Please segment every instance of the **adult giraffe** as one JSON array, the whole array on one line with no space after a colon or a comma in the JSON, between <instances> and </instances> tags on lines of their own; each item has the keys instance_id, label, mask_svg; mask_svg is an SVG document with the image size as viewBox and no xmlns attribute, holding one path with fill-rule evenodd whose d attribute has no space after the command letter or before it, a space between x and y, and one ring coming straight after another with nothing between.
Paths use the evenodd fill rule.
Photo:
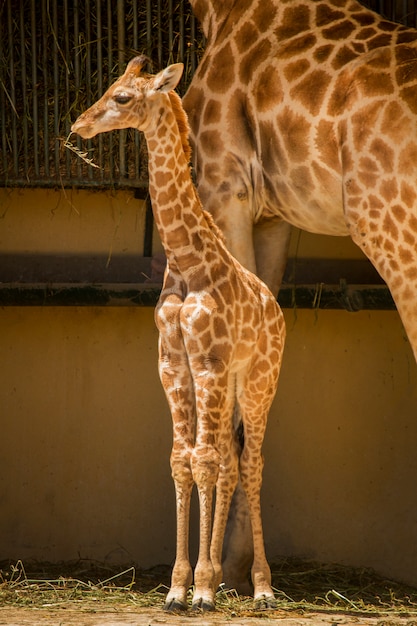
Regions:
<instances>
[{"instance_id":1,"label":"adult giraffe","mask_svg":"<svg viewBox=\"0 0 417 626\"><path fill-rule=\"evenodd\" d=\"M224 233L228 247L241 263L259 275L277 295L285 265L291 224L309 232L333 235L348 235L362 249L388 285L417 358L417 31L391 22L353 0L189 0L207 38L206 51L183 101L191 124L195 172L200 198ZM224 568L226 583L239 587L244 578L245 564L251 559L247 552L248 522L240 505L234 509L239 531L229 543ZM240 502L241 492L235 498Z\"/></svg>"}]
</instances>

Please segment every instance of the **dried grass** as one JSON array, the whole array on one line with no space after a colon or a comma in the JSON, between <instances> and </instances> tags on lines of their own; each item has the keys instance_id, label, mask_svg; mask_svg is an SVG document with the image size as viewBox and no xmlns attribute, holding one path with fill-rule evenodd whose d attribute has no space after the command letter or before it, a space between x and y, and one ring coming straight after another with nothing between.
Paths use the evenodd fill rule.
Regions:
<instances>
[{"instance_id":1,"label":"dried grass","mask_svg":"<svg viewBox=\"0 0 417 626\"><path fill-rule=\"evenodd\" d=\"M340 566L285 559L272 567L277 605L275 610L260 610L255 607L252 598L239 596L234 590L220 590L217 595L217 609L229 617L257 616L274 615L278 612L343 614L391 619L402 617L408 619L408 625L417 624L417 590L409 586L379 577L371 569L357 569ZM0 569L0 605L5 606L45 609L56 608L74 608L81 611L102 610L127 607L135 608L162 608L169 585L170 570L169 566L159 566L143 572L132 567L119 570L91 561L79 561L71 563L45 564L30 562L25 565L19 560L17 563L3 563ZM190 589L190 602L193 593Z\"/></svg>"}]
</instances>

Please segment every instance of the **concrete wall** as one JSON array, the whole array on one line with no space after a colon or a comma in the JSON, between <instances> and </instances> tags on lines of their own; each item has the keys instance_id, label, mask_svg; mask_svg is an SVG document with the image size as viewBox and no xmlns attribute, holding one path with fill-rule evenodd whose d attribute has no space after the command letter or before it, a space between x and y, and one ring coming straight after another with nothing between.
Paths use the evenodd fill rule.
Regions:
<instances>
[{"instance_id":1,"label":"concrete wall","mask_svg":"<svg viewBox=\"0 0 417 626\"><path fill-rule=\"evenodd\" d=\"M0 412L0 558L57 560L85 557L117 563L135 562L144 567L174 559L175 505L169 466L171 435L170 416L157 374L157 336L151 307L5 307L0 310ZM278 394L271 412L264 448L265 460L263 503L266 543L269 559L286 554L373 568L384 574L417 584L416 564L417 526L416 480L417 476L416 367L397 312L364 312L285 310L288 338ZM94 252L106 258L110 253L135 256L142 254L144 207L128 193L110 194L3 190L0 196L0 252L63 252L78 255ZM360 254L348 240L294 233L293 248L299 255L336 258L360 258ZM193 506L193 552L195 556L197 510Z\"/></svg>"}]
</instances>

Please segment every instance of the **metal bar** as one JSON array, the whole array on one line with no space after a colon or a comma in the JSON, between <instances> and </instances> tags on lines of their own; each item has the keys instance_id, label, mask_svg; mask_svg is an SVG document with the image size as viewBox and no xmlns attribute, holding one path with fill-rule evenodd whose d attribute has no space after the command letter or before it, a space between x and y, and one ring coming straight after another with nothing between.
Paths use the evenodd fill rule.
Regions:
<instances>
[{"instance_id":1,"label":"metal bar","mask_svg":"<svg viewBox=\"0 0 417 626\"><path fill-rule=\"evenodd\" d=\"M0 306L156 306L160 293L160 287L156 285L138 284L125 284L121 285L107 284L100 284L96 285L81 283L77 284L23 283L1 283L0 288ZM387 287L362 286L351 291L351 300L347 299L344 290L340 286L328 285L322 286L319 293L315 285L281 288L278 301L283 309L338 310L353 312L361 310L396 310L395 304Z\"/></svg>"},{"instance_id":2,"label":"metal bar","mask_svg":"<svg viewBox=\"0 0 417 626\"><path fill-rule=\"evenodd\" d=\"M53 39L52 55L53 57L53 69L54 83L53 87L54 99L54 137L54 166L56 178L60 176L60 150L61 144L59 139L60 131L60 121L61 117L60 112L60 101L61 103L60 92L59 69L61 64L59 58L59 51L60 53L58 38L58 26L57 3L53 2L48 6L48 10L52 4L52 17ZM51 21L51 17L49 14L49 18Z\"/></svg>"},{"instance_id":3,"label":"metal bar","mask_svg":"<svg viewBox=\"0 0 417 626\"><path fill-rule=\"evenodd\" d=\"M97 40L96 49L97 57L97 83L98 95L100 98L103 93L103 70L102 33L102 0L96 0L96 18L97 30L96 34ZM101 133L98 138L98 144L99 164L101 168L104 166L104 156L103 137ZM99 176L103 181L104 177L104 170L100 168L99 172Z\"/></svg>"},{"instance_id":4,"label":"metal bar","mask_svg":"<svg viewBox=\"0 0 417 626\"><path fill-rule=\"evenodd\" d=\"M125 23L124 0L117 0L117 25L118 47L118 76L123 72L125 61ZM120 170L119 175L125 178L127 174L126 165L126 138L127 134L125 130L121 130L119 133L119 166Z\"/></svg>"},{"instance_id":5,"label":"metal bar","mask_svg":"<svg viewBox=\"0 0 417 626\"><path fill-rule=\"evenodd\" d=\"M62 6L63 8L63 22L64 30L63 35L64 43L65 65L65 96L64 100L66 109L65 124L65 138L69 135L70 131L71 121L70 113L73 103L70 98L70 50L69 31L70 33L69 25L68 4L68 0L63 0ZM66 177L71 177L71 155L69 150L65 150Z\"/></svg>"},{"instance_id":6,"label":"metal bar","mask_svg":"<svg viewBox=\"0 0 417 626\"><path fill-rule=\"evenodd\" d=\"M42 0L41 19L43 37L42 38L42 63L43 85L44 92L43 95L43 129L42 127L43 137L44 175L48 177L50 176L50 169L49 122L49 76L48 72L50 51L48 49L48 45L49 39L47 35L49 31L48 25L46 0Z\"/></svg>"},{"instance_id":7,"label":"metal bar","mask_svg":"<svg viewBox=\"0 0 417 626\"><path fill-rule=\"evenodd\" d=\"M23 145L23 167L25 175L28 175L28 154L29 150L28 141L28 109L27 86L26 63L25 38L25 20L24 7L21 3L20 8L20 20L19 24L21 67L21 86L22 92L23 114L22 123Z\"/></svg>"},{"instance_id":8,"label":"metal bar","mask_svg":"<svg viewBox=\"0 0 417 626\"><path fill-rule=\"evenodd\" d=\"M7 14L8 36L8 42L10 58L9 57L10 98L13 110L11 112L11 131L12 139L11 143L13 170L15 175L18 176L19 172L18 157L17 123L18 113L16 107L16 88L14 62L14 37L12 15L12 9L10 0L7 0Z\"/></svg>"},{"instance_id":9,"label":"metal bar","mask_svg":"<svg viewBox=\"0 0 417 626\"><path fill-rule=\"evenodd\" d=\"M78 102L81 87L80 80L80 50L79 19L79 4L78 0L73 0L73 17L74 25L73 23L74 43L74 75L75 97ZM76 166L77 177L81 179L82 173L82 167L79 159L77 159ZM80 149L82 144L81 138L77 135L77 145Z\"/></svg>"},{"instance_id":10,"label":"metal bar","mask_svg":"<svg viewBox=\"0 0 417 626\"><path fill-rule=\"evenodd\" d=\"M34 147L33 152L34 168L35 178L38 178L40 173L39 152L39 107L38 88L37 65L37 55L36 16L36 0L31 0L31 43L32 65L31 77L32 85L32 126Z\"/></svg>"},{"instance_id":11,"label":"metal bar","mask_svg":"<svg viewBox=\"0 0 417 626\"><path fill-rule=\"evenodd\" d=\"M108 0L107 7L107 47L108 69L108 87L113 81L113 53L112 30L112 0ZM108 151L109 165L110 174L109 177L113 181L114 175L113 140L113 135L111 132L107 137L109 152Z\"/></svg>"},{"instance_id":12,"label":"metal bar","mask_svg":"<svg viewBox=\"0 0 417 626\"><path fill-rule=\"evenodd\" d=\"M0 129L1 145L2 165L3 175L7 181L8 169L8 158L7 160L8 152L7 148L6 115L6 101L5 90L7 82L7 72L6 63L1 62L0 65ZM2 5L0 8L0 23L2 29L6 21L5 17L6 5ZM5 59L5 51L3 47L3 43L4 39L3 34L4 30L0 38L0 59ZM9 110L9 103L7 103L7 106Z\"/></svg>"}]
</instances>

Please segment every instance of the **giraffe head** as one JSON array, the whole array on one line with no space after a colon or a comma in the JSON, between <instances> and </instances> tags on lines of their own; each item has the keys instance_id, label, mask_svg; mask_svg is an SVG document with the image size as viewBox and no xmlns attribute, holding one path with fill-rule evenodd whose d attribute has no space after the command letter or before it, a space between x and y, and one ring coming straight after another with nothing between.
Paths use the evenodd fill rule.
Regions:
<instances>
[{"instance_id":1,"label":"giraffe head","mask_svg":"<svg viewBox=\"0 0 417 626\"><path fill-rule=\"evenodd\" d=\"M183 70L183 63L178 63L169 66L154 76L142 73L142 69L148 60L145 56L139 56L130 61L124 73L105 93L101 98L79 117L72 126L71 130L86 139L93 137L99 133L117 129L134 128L144 131L158 120L158 96L162 93L168 93L176 87L181 77Z\"/></svg>"}]
</instances>

